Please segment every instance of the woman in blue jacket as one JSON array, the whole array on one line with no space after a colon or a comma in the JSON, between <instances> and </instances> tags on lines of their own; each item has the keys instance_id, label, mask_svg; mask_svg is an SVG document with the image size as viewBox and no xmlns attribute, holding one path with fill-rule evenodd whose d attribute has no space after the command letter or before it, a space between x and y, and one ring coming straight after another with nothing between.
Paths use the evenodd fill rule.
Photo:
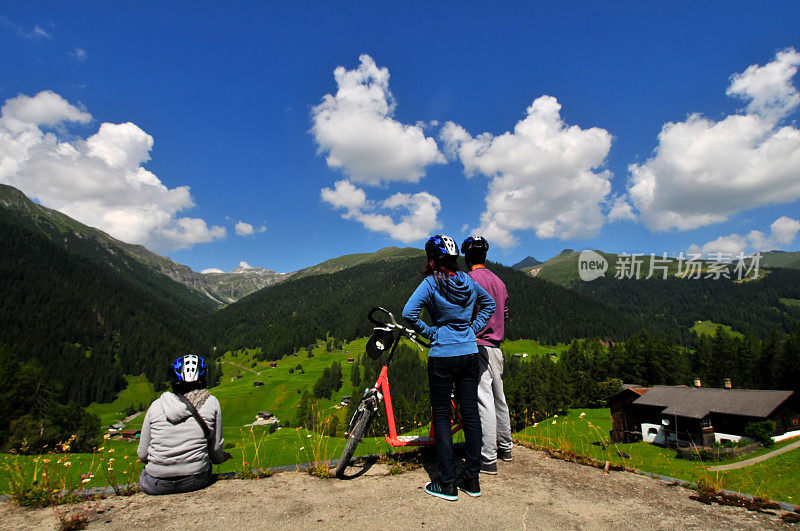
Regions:
<instances>
[{"instance_id":1,"label":"woman in blue jacket","mask_svg":"<svg viewBox=\"0 0 800 531\"><path fill-rule=\"evenodd\" d=\"M471 496L480 496L479 475L482 438L478 407L477 390L479 379L478 351L475 334L483 329L494 311L495 303L486 291L458 268L458 247L449 236L435 235L428 240L425 247L428 262L423 274L424 278L403 308L403 315L417 332L432 341L428 359L428 372L439 477L425 486L426 493L448 500L457 500L459 489ZM453 388L460 407L465 438L465 472L460 478L456 477L450 421L450 401ZM420 317L423 308L433 325L426 324Z\"/></svg>"}]
</instances>

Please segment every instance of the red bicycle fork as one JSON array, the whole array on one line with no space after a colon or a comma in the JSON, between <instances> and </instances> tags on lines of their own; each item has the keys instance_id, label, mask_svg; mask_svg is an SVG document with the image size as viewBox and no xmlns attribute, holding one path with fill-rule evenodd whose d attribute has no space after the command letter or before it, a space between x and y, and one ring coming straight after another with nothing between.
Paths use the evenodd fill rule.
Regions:
<instances>
[{"instance_id":1,"label":"red bicycle fork","mask_svg":"<svg viewBox=\"0 0 800 531\"><path fill-rule=\"evenodd\" d=\"M384 400L389 430L389 436L385 438L386 442L394 447L413 446L429 446L435 444L432 421L430 426L429 435L422 435L398 436L396 426L390 392L388 376L388 366L384 364L374 387L382 394ZM455 418L451 423L451 434L454 434L461 429L461 418L453 400L451 398L451 403L455 414Z\"/></svg>"}]
</instances>

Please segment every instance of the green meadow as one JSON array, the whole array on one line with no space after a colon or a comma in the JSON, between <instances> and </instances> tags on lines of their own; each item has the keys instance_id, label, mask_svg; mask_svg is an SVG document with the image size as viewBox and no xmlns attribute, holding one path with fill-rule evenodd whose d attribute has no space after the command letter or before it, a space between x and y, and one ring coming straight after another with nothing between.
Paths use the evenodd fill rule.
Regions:
<instances>
[{"instance_id":1,"label":"green meadow","mask_svg":"<svg viewBox=\"0 0 800 531\"><path fill-rule=\"evenodd\" d=\"M698 321L690 328L698 335L708 335L713 337L716 336L717 328L721 326L724 331L729 335L734 337L743 338L744 336L742 333L731 329L729 325L724 325L710 321Z\"/></svg>"},{"instance_id":2,"label":"green meadow","mask_svg":"<svg viewBox=\"0 0 800 531\"><path fill-rule=\"evenodd\" d=\"M321 340L313 350L310 358L305 350L272 363L257 360L258 352L251 350L229 352L220 358L222 373L220 385L210 390L221 402L226 450L234 457L227 462L213 467L216 474L304 463L323 463L339 456L344 444L344 438L320 435L334 416L338 419L340 435L348 420L345 407L339 406L343 396L358 400L364 389L353 389L349 379L353 365L347 362L348 357L358 358L364 350L366 338L360 338L328 353ZM792 451L744 469L722 472L709 472L706 467L715 464L677 459L674 451L645 443L615 444L609 441L611 422L609 409L572 410L530 426L515 434L516 439L535 445L570 451L600 460L691 481L705 480L719 487L793 503L800 499L800 451ZM137 441L103 440L93 454L45 454L28 456L0 455L0 491L8 493L11 480L28 484L42 481L42 472L47 472L49 485L53 489L135 482L141 467L136 458ZM332 398L319 400L316 413L320 424L313 432L303 428L285 427L272 431L269 426L250 426L259 411L269 411L285 423L295 424L297 407L303 392L311 389L323 370L336 360L342 364L343 386ZM89 409L101 418L103 429L124 417L131 408L147 407L156 394L145 377L128 377L128 385L112 403L92 404ZM568 345L543 346L535 341L520 340L503 343L505 353L560 354ZM356 455L395 452L382 438L367 438L358 448ZM714 333L717 323L703 322L694 326L699 333ZM127 422L129 428L140 429L144 414ZM407 433L427 432L428 427L419 427ZM744 458L768 451L761 450ZM776 449L789 442L775 444Z\"/></svg>"},{"instance_id":3,"label":"green meadow","mask_svg":"<svg viewBox=\"0 0 800 531\"><path fill-rule=\"evenodd\" d=\"M782 447L797 439L777 443L770 449L761 449L744 457L714 462L691 461L675 458L675 450L642 442L621 444L610 442L611 419L609 409L575 409L527 427L514 435L517 439L538 446L564 450L614 464L694 482L703 480L717 487L796 504L800 498L800 476L796 472L800 464L800 448L747 467L735 470L714 472L707 470L707 467L735 462L754 457Z\"/></svg>"}]
</instances>

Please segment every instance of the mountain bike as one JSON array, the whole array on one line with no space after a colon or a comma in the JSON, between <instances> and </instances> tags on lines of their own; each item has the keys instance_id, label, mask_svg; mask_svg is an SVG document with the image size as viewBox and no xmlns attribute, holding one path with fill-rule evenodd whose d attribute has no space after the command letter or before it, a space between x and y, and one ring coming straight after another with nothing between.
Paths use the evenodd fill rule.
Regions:
<instances>
[{"instance_id":1,"label":"mountain bike","mask_svg":"<svg viewBox=\"0 0 800 531\"><path fill-rule=\"evenodd\" d=\"M389 435L384 440L393 447L417 446L430 446L435 444L432 423L428 435L398 435L392 405L388 374L388 367L392 360L401 338L405 337L422 349L422 347L431 348L429 344L417 336L416 332L397 323L392 313L382 307L375 307L368 313L368 318L375 326L366 347L366 352L372 359L377 360L388 350L389 354L381 370L374 386L366 389L362 398L358 404L346 431L347 442L336 468L336 477L341 477L348 466L357 447L366 433L383 400L385 406ZM451 397L453 412L450 432L454 434L461 429L461 417ZM380 321L375 318L375 313L384 313L387 321Z\"/></svg>"}]
</instances>

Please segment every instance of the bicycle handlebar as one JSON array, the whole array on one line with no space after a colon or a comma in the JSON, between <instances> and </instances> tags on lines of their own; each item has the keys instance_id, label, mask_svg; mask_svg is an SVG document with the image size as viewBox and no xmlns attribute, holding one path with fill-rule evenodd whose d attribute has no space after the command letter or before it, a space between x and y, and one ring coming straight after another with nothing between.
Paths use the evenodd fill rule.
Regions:
<instances>
[{"instance_id":1,"label":"bicycle handlebar","mask_svg":"<svg viewBox=\"0 0 800 531\"><path fill-rule=\"evenodd\" d=\"M419 346L423 346L427 348L431 348L431 344L420 337L417 334L414 330L403 326L397 323L393 314L389 311L382 307L373 307L368 314L368 320L377 326L388 327L394 330L399 330L400 333ZM377 312L383 312L388 318L388 322L383 322L378 320L373 316Z\"/></svg>"}]
</instances>

